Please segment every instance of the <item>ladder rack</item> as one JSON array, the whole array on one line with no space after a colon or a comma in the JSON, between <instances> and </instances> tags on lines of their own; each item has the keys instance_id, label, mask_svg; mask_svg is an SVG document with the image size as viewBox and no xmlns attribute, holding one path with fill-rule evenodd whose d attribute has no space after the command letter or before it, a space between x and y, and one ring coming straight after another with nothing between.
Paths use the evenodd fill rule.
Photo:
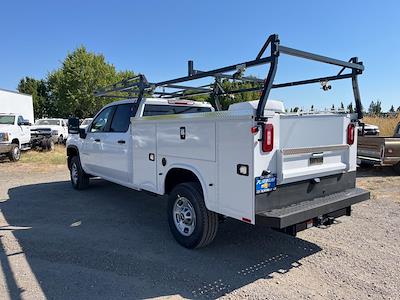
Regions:
<instances>
[{"instance_id":1,"label":"ladder rack","mask_svg":"<svg viewBox=\"0 0 400 300\"><path fill-rule=\"evenodd\" d=\"M213 96L217 110L222 110L219 101L219 96L223 96L231 94L260 91L261 95L256 114L256 120L265 120L264 111L271 89L318 83L351 78L356 109L359 119L362 119L362 108L357 76L363 73L364 67L362 62L359 62L357 57L352 57L349 61L344 61L320 55L295 49L280 45L280 41L278 35L274 34L269 36L261 49L255 59L207 71L194 70L193 61L188 61L188 75L173 79L152 83L147 81L146 77L141 74L96 91L94 96L118 98L137 97L139 103L145 94L151 94L163 98L181 98L208 94ZM278 60L281 54L297 57L342 67L336 75L282 83L274 83L275 76L278 64ZM255 84L254 87L225 91L222 86L221 79L234 80L240 82L251 82ZM269 64L269 69L265 79L246 76L243 75L247 69L266 64ZM195 85L191 86L186 83L204 78L210 78L213 80L208 84L197 86ZM270 49L268 56L263 56L268 48Z\"/></svg>"}]
</instances>

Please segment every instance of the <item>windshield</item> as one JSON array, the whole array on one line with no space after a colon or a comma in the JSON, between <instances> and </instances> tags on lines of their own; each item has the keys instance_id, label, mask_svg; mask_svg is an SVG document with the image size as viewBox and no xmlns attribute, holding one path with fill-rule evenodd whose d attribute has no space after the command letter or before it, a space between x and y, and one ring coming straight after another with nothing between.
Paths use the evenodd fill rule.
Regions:
<instances>
[{"instance_id":1,"label":"windshield","mask_svg":"<svg viewBox=\"0 0 400 300\"><path fill-rule=\"evenodd\" d=\"M4 124L13 125L15 120L15 116L11 115L1 115L0 118L0 124Z\"/></svg>"},{"instance_id":2,"label":"windshield","mask_svg":"<svg viewBox=\"0 0 400 300\"><path fill-rule=\"evenodd\" d=\"M39 120L35 122L35 125L53 125L58 126L60 125L60 121L58 120L53 120L46 119L42 120Z\"/></svg>"},{"instance_id":3,"label":"windshield","mask_svg":"<svg viewBox=\"0 0 400 300\"><path fill-rule=\"evenodd\" d=\"M81 125L87 125L93 120L91 119L85 119L82 123Z\"/></svg>"}]
</instances>

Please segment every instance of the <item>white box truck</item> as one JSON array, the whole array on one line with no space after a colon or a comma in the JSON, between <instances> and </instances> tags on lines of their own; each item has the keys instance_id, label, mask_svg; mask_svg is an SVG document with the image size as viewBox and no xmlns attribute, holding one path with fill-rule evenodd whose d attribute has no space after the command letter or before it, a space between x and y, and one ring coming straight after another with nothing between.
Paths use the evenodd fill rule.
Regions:
<instances>
[{"instance_id":1,"label":"white box truck","mask_svg":"<svg viewBox=\"0 0 400 300\"><path fill-rule=\"evenodd\" d=\"M357 79L365 67L355 58L343 61L281 46L277 35L271 35L255 59L210 71L196 71L190 61L188 76L150 84L142 74L98 91L95 95L123 97L123 93L136 94L133 99L122 100L106 105L86 128L79 128L79 120L75 118L69 119L70 133L67 143L68 164L72 186L78 190L88 186L91 177L101 177L112 182L137 190L147 191L157 195L168 195L167 216L171 232L178 243L188 248L204 247L214 239L220 222L229 217L254 225L260 217L272 227L292 235L313 225L331 224L334 218L351 214L351 205L369 199L369 192L356 187L357 126L362 114ZM301 113L286 113L281 102L268 100L270 89L314 83L322 83L328 91L329 80L352 79L357 113L334 112L305 114ZM278 59L283 54L291 55L342 67L336 75L284 83L274 83ZM220 111L219 96L260 90L260 99L251 102L234 104L226 111ZM244 76L244 69L269 63L270 68L266 80ZM224 91L220 79L254 83L251 88ZM205 93L213 96L216 111L206 104L202 105L189 98ZM216 78L210 85L190 86L181 83L207 78ZM269 56L262 56L269 46L271 51ZM150 94L154 97L144 97Z\"/></svg>"}]
</instances>

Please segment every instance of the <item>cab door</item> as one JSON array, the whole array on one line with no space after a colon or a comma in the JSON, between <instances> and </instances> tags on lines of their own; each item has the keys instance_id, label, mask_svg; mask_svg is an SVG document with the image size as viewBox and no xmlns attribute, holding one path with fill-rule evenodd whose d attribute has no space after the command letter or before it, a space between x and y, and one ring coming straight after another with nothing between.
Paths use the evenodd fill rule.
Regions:
<instances>
[{"instance_id":1,"label":"cab door","mask_svg":"<svg viewBox=\"0 0 400 300\"><path fill-rule=\"evenodd\" d=\"M22 117L24 116L18 116L18 121L17 119L18 125L18 127L20 131L20 143L22 144L26 144L30 142L30 137L31 139L30 133L30 129L28 125L26 120Z\"/></svg>"},{"instance_id":2,"label":"cab door","mask_svg":"<svg viewBox=\"0 0 400 300\"><path fill-rule=\"evenodd\" d=\"M87 131L86 138L82 140L82 149L80 157L81 163L83 167L86 172L92 175L101 176L106 174L103 163L103 148L102 141L104 141L109 133L109 129L114 111L116 106L109 106L104 108L101 112L97 114L90 127Z\"/></svg>"},{"instance_id":3,"label":"cab door","mask_svg":"<svg viewBox=\"0 0 400 300\"><path fill-rule=\"evenodd\" d=\"M104 176L108 179L119 183L128 184L132 183L132 140L129 128L130 128L130 118L132 114L133 103L124 103L115 106L115 108L108 132L103 137L101 141L101 151L100 155L102 163L102 168L104 172Z\"/></svg>"}]
</instances>

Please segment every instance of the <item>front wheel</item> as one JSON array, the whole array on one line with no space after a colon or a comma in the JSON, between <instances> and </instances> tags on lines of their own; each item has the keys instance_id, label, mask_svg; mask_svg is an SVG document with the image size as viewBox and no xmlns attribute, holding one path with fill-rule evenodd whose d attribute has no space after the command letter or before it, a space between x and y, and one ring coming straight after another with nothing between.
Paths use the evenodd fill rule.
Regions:
<instances>
[{"instance_id":1,"label":"front wheel","mask_svg":"<svg viewBox=\"0 0 400 300\"><path fill-rule=\"evenodd\" d=\"M11 150L10 151L8 155L9 159L14 162L18 161L20 160L21 152L20 148L18 144L12 144Z\"/></svg>"},{"instance_id":2,"label":"front wheel","mask_svg":"<svg viewBox=\"0 0 400 300\"><path fill-rule=\"evenodd\" d=\"M74 189L81 190L87 188L89 184L89 176L86 174L82 168L79 157L75 156L71 158L70 167L70 173L71 183Z\"/></svg>"},{"instance_id":3,"label":"front wheel","mask_svg":"<svg viewBox=\"0 0 400 300\"><path fill-rule=\"evenodd\" d=\"M210 211L206 208L202 191L200 184L196 183L183 183L177 185L172 191L169 196L168 203L168 222L172 234L178 243L187 248L191 249L204 247L213 241L216 235L218 227L218 214Z\"/></svg>"}]
</instances>

